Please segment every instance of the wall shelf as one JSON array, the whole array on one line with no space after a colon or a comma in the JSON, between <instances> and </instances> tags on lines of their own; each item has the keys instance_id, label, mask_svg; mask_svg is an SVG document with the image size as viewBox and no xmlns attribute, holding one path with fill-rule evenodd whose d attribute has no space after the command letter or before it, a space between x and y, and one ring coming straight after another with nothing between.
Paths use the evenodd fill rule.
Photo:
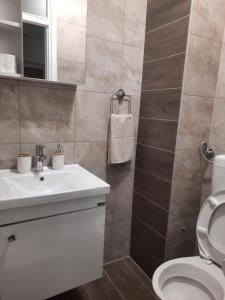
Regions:
<instances>
[{"instance_id":1,"label":"wall shelf","mask_svg":"<svg viewBox=\"0 0 225 300\"><path fill-rule=\"evenodd\" d=\"M12 21L4 19L0 19L0 29L13 31L17 31L21 29L21 24L17 22Z\"/></svg>"}]
</instances>

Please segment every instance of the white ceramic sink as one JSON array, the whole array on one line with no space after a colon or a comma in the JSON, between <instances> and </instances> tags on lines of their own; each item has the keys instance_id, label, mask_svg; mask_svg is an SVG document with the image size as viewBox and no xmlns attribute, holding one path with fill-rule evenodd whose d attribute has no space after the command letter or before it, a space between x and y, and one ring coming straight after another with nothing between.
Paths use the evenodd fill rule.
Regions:
<instances>
[{"instance_id":1,"label":"white ceramic sink","mask_svg":"<svg viewBox=\"0 0 225 300\"><path fill-rule=\"evenodd\" d=\"M46 167L43 172L38 175L33 172L25 174L19 174L14 170L6 170L0 171L0 210L36 205L61 201L63 195L63 201L67 200L98 195L109 193L110 186L106 183L80 166L76 164L74 165L66 165L62 171L56 171Z\"/></svg>"}]
</instances>

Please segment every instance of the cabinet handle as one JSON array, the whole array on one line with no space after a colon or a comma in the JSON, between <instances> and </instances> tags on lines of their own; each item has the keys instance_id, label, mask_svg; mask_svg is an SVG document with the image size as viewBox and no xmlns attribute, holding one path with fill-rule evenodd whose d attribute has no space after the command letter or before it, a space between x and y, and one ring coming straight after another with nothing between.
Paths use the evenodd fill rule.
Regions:
<instances>
[{"instance_id":1,"label":"cabinet handle","mask_svg":"<svg viewBox=\"0 0 225 300\"><path fill-rule=\"evenodd\" d=\"M9 236L8 237L8 242L12 242L16 241L16 236L15 235L11 235Z\"/></svg>"}]
</instances>

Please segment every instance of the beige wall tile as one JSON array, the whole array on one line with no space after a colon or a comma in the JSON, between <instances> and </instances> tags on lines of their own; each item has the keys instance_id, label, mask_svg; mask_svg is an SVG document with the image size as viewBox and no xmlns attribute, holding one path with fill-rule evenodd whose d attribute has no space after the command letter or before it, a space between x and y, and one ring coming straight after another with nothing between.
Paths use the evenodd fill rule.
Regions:
<instances>
[{"instance_id":1,"label":"beige wall tile","mask_svg":"<svg viewBox=\"0 0 225 300\"><path fill-rule=\"evenodd\" d=\"M87 15L87 4L88 0L66 0L60 1L62 0L57 0L57 20L73 24L78 26L85 27L86 27Z\"/></svg>"},{"instance_id":2,"label":"beige wall tile","mask_svg":"<svg viewBox=\"0 0 225 300\"><path fill-rule=\"evenodd\" d=\"M225 99L221 99L217 98L216 100L215 98L215 102L213 114L211 127L210 138L210 144L216 148L216 150L225 151L225 117L224 119L225 113Z\"/></svg>"},{"instance_id":3,"label":"beige wall tile","mask_svg":"<svg viewBox=\"0 0 225 300\"><path fill-rule=\"evenodd\" d=\"M225 4L223 0L192 0L191 27L191 33L217 41L222 42L225 23Z\"/></svg>"},{"instance_id":4,"label":"beige wall tile","mask_svg":"<svg viewBox=\"0 0 225 300\"><path fill-rule=\"evenodd\" d=\"M105 227L105 231L104 248L104 263L110 262L112 259L112 232L111 227L110 225L106 225Z\"/></svg>"},{"instance_id":5,"label":"beige wall tile","mask_svg":"<svg viewBox=\"0 0 225 300\"><path fill-rule=\"evenodd\" d=\"M113 41L122 42L123 38L124 12L125 8L125 0L92 0L88 2L88 11L87 28L87 32L89 36L91 36L109 40Z\"/></svg>"},{"instance_id":6,"label":"beige wall tile","mask_svg":"<svg viewBox=\"0 0 225 300\"><path fill-rule=\"evenodd\" d=\"M111 226L112 230L112 255L113 259L117 259L129 255L130 242L131 222L121 222L123 223L118 223L114 224Z\"/></svg>"},{"instance_id":7,"label":"beige wall tile","mask_svg":"<svg viewBox=\"0 0 225 300\"><path fill-rule=\"evenodd\" d=\"M19 108L18 87L18 83L16 82L9 81L7 82L1 82L0 85L0 144L15 143L19 143L20 141L19 117Z\"/></svg>"},{"instance_id":8,"label":"beige wall tile","mask_svg":"<svg viewBox=\"0 0 225 300\"><path fill-rule=\"evenodd\" d=\"M124 43L133 46L144 48L145 32L146 13L147 5L147 0L127 0L126 2L125 13L124 34Z\"/></svg>"},{"instance_id":9,"label":"beige wall tile","mask_svg":"<svg viewBox=\"0 0 225 300\"><path fill-rule=\"evenodd\" d=\"M126 94L137 95L139 95L141 91L142 78L143 60L144 50L139 48L128 46L124 46L123 49L122 73L121 84L122 88L125 90Z\"/></svg>"},{"instance_id":10,"label":"beige wall tile","mask_svg":"<svg viewBox=\"0 0 225 300\"><path fill-rule=\"evenodd\" d=\"M207 39L192 35L190 38L187 56L185 71L185 75L183 89L184 93L189 95L193 95L210 97L214 97L216 90L217 78L219 67L219 63L221 47L221 44Z\"/></svg>"},{"instance_id":11,"label":"beige wall tile","mask_svg":"<svg viewBox=\"0 0 225 300\"><path fill-rule=\"evenodd\" d=\"M179 123L177 140L176 149L195 149L199 147L201 142L209 139L210 128L214 102L214 98L208 98L196 96L191 96L183 95L182 97L180 113L179 118Z\"/></svg>"},{"instance_id":12,"label":"beige wall tile","mask_svg":"<svg viewBox=\"0 0 225 300\"><path fill-rule=\"evenodd\" d=\"M110 110L110 95L102 93L82 92L77 92L76 97L77 104L76 107L76 141L107 141L108 133L108 129Z\"/></svg>"},{"instance_id":13,"label":"beige wall tile","mask_svg":"<svg viewBox=\"0 0 225 300\"><path fill-rule=\"evenodd\" d=\"M122 182L125 184L125 182L132 181L133 181L134 177L135 159L135 157L132 161L124 164L113 165L111 168L112 168L114 175L114 181L115 183Z\"/></svg>"},{"instance_id":14,"label":"beige wall tile","mask_svg":"<svg viewBox=\"0 0 225 300\"><path fill-rule=\"evenodd\" d=\"M57 56L58 60L61 60L74 62L85 63L86 53L86 30L85 28L68 23L59 21L57 24Z\"/></svg>"},{"instance_id":15,"label":"beige wall tile","mask_svg":"<svg viewBox=\"0 0 225 300\"><path fill-rule=\"evenodd\" d=\"M90 171L92 171L98 169L106 168L106 159L107 149L106 142L77 142L75 145L75 159L76 163L78 163L82 166L86 168Z\"/></svg>"},{"instance_id":16,"label":"beige wall tile","mask_svg":"<svg viewBox=\"0 0 225 300\"><path fill-rule=\"evenodd\" d=\"M133 190L133 181L126 182L126 184L125 185L123 181L119 182L118 182L113 185L114 194L114 198L112 206L112 220L113 224L121 222L129 221L131 217L132 211Z\"/></svg>"},{"instance_id":17,"label":"beige wall tile","mask_svg":"<svg viewBox=\"0 0 225 300\"><path fill-rule=\"evenodd\" d=\"M196 228L197 216L176 216L170 215L168 223L167 240L166 248L165 253L165 260L169 260L181 257L189 256L193 256L195 248L196 242ZM185 234L182 229L182 228L186 229Z\"/></svg>"},{"instance_id":18,"label":"beige wall tile","mask_svg":"<svg viewBox=\"0 0 225 300\"><path fill-rule=\"evenodd\" d=\"M177 182L179 182L179 180L182 180L184 184L188 184L191 186L192 183L200 184L202 180L201 172L200 157L199 149L197 147L196 149L178 150L176 151L174 164L173 179Z\"/></svg>"},{"instance_id":19,"label":"beige wall tile","mask_svg":"<svg viewBox=\"0 0 225 300\"><path fill-rule=\"evenodd\" d=\"M216 97L223 98L225 98L225 44L223 44L222 47L220 61L219 71L218 75L217 88L216 93Z\"/></svg>"},{"instance_id":20,"label":"beige wall tile","mask_svg":"<svg viewBox=\"0 0 225 300\"><path fill-rule=\"evenodd\" d=\"M103 92L107 92L114 93L120 86L120 78L122 55L122 45L114 42L88 37L87 40L87 49L86 72L86 85L85 89L90 91Z\"/></svg>"},{"instance_id":21,"label":"beige wall tile","mask_svg":"<svg viewBox=\"0 0 225 300\"><path fill-rule=\"evenodd\" d=\"M181 216L185 214L190 214L192 215L197 213L200 206L201 188L203 178L201 162L200 158L199 149L198 148L191 150L176 150L174 166L173 179L171 196L170 203L170 208L169 212L174 215Z\"/></svg>"},{"instance_id":22,"label":"beige wall tile","mask_svg":"<svg viewBox=\"0 0 225 300\"><path fill-rule=\"evenodd\" d=\"M86 73L86 67L84 63L75 63L68 61L66 61L58 60L57 69L58 75L57 80L58 78L58 81L70 83L78 83L83 84L85 83Z\"/></svg>"},{"instance_id":23,"label":"beige wall tile","mask_svg":"<svg viewBox=\"0 0 225 300\"><path fill-rule=\"evenodd\" d=\"M74 95L74 91L61 89L41 88L25 85L20 87L21 115L21 139L22 143L56 142L69 142L74 141L74 116L75 114L74 110L75 106Z\"/></svg>"},{"instance_id":24,"label":"beige wall tile","mask_svg":"<svg viewBox=\"0 0 225 300\"><path fill-rule=\"evenodd\" d=\"M20 144L6 144L4 145L0 145L0 169L16 169L16 158L17 156L20 152Z\"/></svg>"}]
</instances>

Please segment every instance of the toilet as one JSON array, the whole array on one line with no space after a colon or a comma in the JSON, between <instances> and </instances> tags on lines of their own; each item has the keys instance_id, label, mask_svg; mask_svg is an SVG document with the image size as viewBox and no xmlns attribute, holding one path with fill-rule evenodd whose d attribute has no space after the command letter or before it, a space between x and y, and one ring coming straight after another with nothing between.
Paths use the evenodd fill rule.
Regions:
<instances>
[{"instance_id":1,"label":"toilet","mask_svg":"<svg viewBox=\"0 0 225 300\"><path fill-rule=\"evenodd\" d=\"M153 288L156 295L160 300L225 300L225 155L217 155L214 161L212 181L212 195L206 199L202 207L198 218L196 231L200 256L180 258L166 262L159 267L155 272L153 276Z\"/></svg>"}]
</instances>

